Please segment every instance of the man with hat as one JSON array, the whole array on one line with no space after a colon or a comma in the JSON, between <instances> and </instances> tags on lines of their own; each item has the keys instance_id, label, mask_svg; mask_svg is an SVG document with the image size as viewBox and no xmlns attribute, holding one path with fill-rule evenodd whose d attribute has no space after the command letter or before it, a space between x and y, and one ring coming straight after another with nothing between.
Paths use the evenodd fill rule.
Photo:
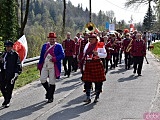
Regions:
<instances>
[{"instance_id":1,"label":"man with hat","mask_svg":"<svg viewBox=\"0 0 160 120\"><path fill-rule=\"evenodd\" d=\"M56 79L58 79L60 78L61 68L61 61L64 57L64 51L61 44L60 44L56 42L56 38L57 38L55 33L54 32L50 32L48 36L49 42L45 43L42 47L41 51L40 58L38 65L38 69L39 69L41 74L40 77L41 84L42 84L46 91L46 99L48 99L47 103L48 102L49 103L53 102L54 97L53 96L55 91L55 87ZM49 83L47 80L48 76L49 78Z\"/></svg>"},{"instance_id":2,"label":"man with hat","mask_svg":"<svg viewBox=\"0 0 160 120\"><path fill-rule=\"evenodd\" d=\"M0 70L1 68L0 75L0 89L4 98L4 102L2 104L3 107L9 107L11 98L12 98L12 92L14 87L15 81L18 77L18 75L22 72L22 68L21 64L20 59L17 52L13 50L13 42L9 41L7 41L4 43L5 49L5 51L0 59Z\"/></svg>"},{"instance_id":3,"label":"man with hat","mask_svg":"<svg viewBox=\"0 0 160 120\"><path fill-rule=\"evenodd\" d=\"M85 101L84 99L84 102L89 103L91 102L91 92L92 82L96 83L95 84L95 91L96 96L94 101L95 103L99 101L98 100L100 93L102 90L103 81L105 81L106 80L105 73L104 69L103 64L100 58L105 58L107 55L103 42L98 42L97 36L96 35L91 33L89 36L89 43L87 43L84 49L84 55L83 57L85 65L84 67L84 71L82 75L82 80L84 83L84 87L86 94L87 97Z\"/></svg>"}]
</instances>

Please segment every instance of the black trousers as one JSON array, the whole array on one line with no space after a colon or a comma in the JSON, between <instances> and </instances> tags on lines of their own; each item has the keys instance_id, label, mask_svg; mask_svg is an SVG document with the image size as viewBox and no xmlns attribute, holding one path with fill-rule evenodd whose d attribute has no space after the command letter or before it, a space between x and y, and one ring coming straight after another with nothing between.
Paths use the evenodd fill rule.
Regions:
<instances>
[{"instance_id":1,"label":"black trousers","mask_svg":"<svg viewBox=\"0 0 160 120\"><path fill-rule=\"evenodd\" d=\"M109 60L112 67L112 63L111 59L105 59L106 65L105 63L106 71L105 70L106 74L108 72L108 68L109 64L108 66L109 62Z\"/></svg>"},{"instance_id":2,"label":"black trousers","mask_svg":"<svg viewBox=\"0 0 160 120\"><path fill-rule=\"evenodd\" d=\"M73 57L72 67L74 71L77 71L78 67L78 64L77 55L74 59Z\"/></svg>"},{"instance_id":3,"label":"black trousers","mask_svg":"<svg viewBox=\"0 0 160 120\"><path fill-rule=\"evenodd\" d=\"M112 65L113 68L117 67L119 59L119 53L112 53L111 56L112 59L113 57L113 67Z\"/></svg>"},{"instance_id":4,"label":"black trousers","mask_svg":"<svg viewBox=\"0 0 160 120\"><path fill-rule=\"evenodd\" d=\"M134 66L133 64L134 69L134 73L138 72L136 73L139 74L140 76L143 64L143 61L144 57L142 56L133 56L133 58ZM137 69L137 67L138 67L138 68Z\"/></svg>"},{"instance_id":5,"label":"black trousers","mask_svg":"<svg viewBox=\"0 0 160 120\"><path fill-rule=\"evenodd\" d=\"M130 53L125 53L125 69L129 69L131 64L131 58Z\"/></svg>"},{"instance_id":6,"label":"black trousers","mask_svg":"<svg viewBox=\"0 0 160 120\"><path fill-rule=\"evenodd\" d=\"M0 89L4 98L5 101L7 101L7 105L9 103L11 98L12 98L12 93L14 86L15 83L11 84L11 80L13 78L10 79L6 79L5 74L4 72L0 72Z\"/></svg>"},{"instance_id":7,"label":"black trousers","mask_svg":"<svg viewBox=\"0 0 160 120\"><path fill-rule=\"evenodd\" d=\"M63 64L65 72L66 73L70 75L72 64L73 60L73 56L65 56L65 58L63 60ZM67 61L68 63L68 69L67 66Z\"/></svg>"}]
</instances>

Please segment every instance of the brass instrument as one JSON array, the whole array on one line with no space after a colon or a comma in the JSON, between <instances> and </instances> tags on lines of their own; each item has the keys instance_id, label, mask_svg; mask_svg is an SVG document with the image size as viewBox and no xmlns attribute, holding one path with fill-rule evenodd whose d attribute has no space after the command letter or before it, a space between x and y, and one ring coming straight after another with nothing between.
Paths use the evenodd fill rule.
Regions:
<instances>
[{"instance_id":1,"label":"brass instrument","mask_svg":"<svg viewBox=\"0 0 160 120\"><path fill-rule=\"evenodd\" d=\"M94 33L96 29L96 27L94 23L90 22L88 22L85 26L85 31L86 33L90 33L93 32Z\"/></svg>"},{"instance_id":2,"label":"brass instrument","mask_svg":"<svg viewBox=\"0 0 160 120\"><path fill-rule=\"evenodd\" d=\"M132 47L132 45L133 39L131 39L129 44L128 45L126 49L126 52L130 52L130 51Z\"/></svg>"}]
</instances>

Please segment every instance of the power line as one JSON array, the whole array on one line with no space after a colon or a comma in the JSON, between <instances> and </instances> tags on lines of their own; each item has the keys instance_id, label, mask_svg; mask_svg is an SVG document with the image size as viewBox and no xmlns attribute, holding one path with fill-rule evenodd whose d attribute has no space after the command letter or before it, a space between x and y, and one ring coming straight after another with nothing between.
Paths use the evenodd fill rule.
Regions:
<instances>
[{"instance_id":1,"label":"power line","mask_svg":"<svg viewBox=\"0 0 160 120\"><path fill-rule=\"evenodd\" d=\"M121 7L113 3L108 0L104 0L107 2L123 10L127 12L138 13L146 13L144 12L139 12L131 11L127 9Z\"/></svg>"}]
</instances>

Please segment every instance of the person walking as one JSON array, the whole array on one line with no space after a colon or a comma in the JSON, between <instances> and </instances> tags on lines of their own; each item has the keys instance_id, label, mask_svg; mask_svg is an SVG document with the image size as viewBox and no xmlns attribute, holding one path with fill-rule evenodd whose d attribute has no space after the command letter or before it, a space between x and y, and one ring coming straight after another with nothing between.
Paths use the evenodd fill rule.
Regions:
<instances>
[{"instance_id":1,"label":"person walking","mask_svg":"<svg viewBox=\"0 0 160 120\"><path fill-rule=\"evenodd\" d=\"M64 76L66 76L66 74L69 78L70 76L72 66L73 58L74 56L75 58L75 44L74 40L71 39L71 34L69 31L67 34L67 39L66 39L62 42L62 46L63 46L65 54L65 58L63 60L63 64L65 73ZM68 63L68 69L67 66L67 61Z\"/></svg>"},{"instance_id":2,"label":"person walking","mask_svg":"<svg viewBox=\"0 0 160 120\"><path fill-rule=\"evenodd\" d=\"M84 101L84 102L89 103L91 102L91 96L92 82L96 83L95 84L95 92L96 96L94 100L94 103L98 102L99 96L102 90L103 81L105 81L106 80L104 66L103 68L103 64L100 58L106 58L107 54L104 46L104 42L102 45L102 42L98 42L97 36L95 34L91 33L90 32L89 39L89 43L87 43L84 49L84 57L83 55L84 63L85 63L84 70L82 76L82 80L84 83L84 87L86 94L87 98Z\"/></svg>"},{"instance_id":3,"label":"person walking","mask_svg":"<svg viewBox=\"0 0 160 120\"><path fill-rule=\"evenodd\" d=\"M4 98L4 102L2 104L3 107L9 107L10 105L10 101L12 97L12 90L13 92L15 82L18 77L21 73L22 71L22 67L21 62L19 56L17 52L13 50L13 42L11 41L7 41L4 43L5 49L5 51L3 55L1 56L0 61L0 89Z\"/></svg>"},{"instance_id":4,"label":"person walking","mask_svg":"<svg viewBox=\"0 0 160 120\"><path fill-rule=\"evenodd\" d=\"M135 74L137 71L138 76L141 76L141 74L143 63L144 58L146 54L146 45L143 39L142 40L142 35L139 33L136 34L136 38L137 39L133 40L131 48L131 56L133 56L133 62L134 66L133 64L134 69L133 73Z\"/></svg>"},{"instance_id":5,"label":"person walking","mask_svg":"<svg viewBox=\"0 0 160 120\"><path fill-rule=\"evenodd\" d=\"M52 32L48 34L49 42L45 43L42 47L40 55L40 59L38 64L38 68L40 71L40 79L41 83L45 89L46 91L46 99L48 99L47 103L48 102L49 103L53 102L54 97L53 96L55 91L56 83L56 79L58 79L60 78L61 68L61 61L64 57L64 51L61 44L57 43L56 40L56 33ZM47 79L49 76L49 84L47 80Z\"/></svg>"}]
</instances>

